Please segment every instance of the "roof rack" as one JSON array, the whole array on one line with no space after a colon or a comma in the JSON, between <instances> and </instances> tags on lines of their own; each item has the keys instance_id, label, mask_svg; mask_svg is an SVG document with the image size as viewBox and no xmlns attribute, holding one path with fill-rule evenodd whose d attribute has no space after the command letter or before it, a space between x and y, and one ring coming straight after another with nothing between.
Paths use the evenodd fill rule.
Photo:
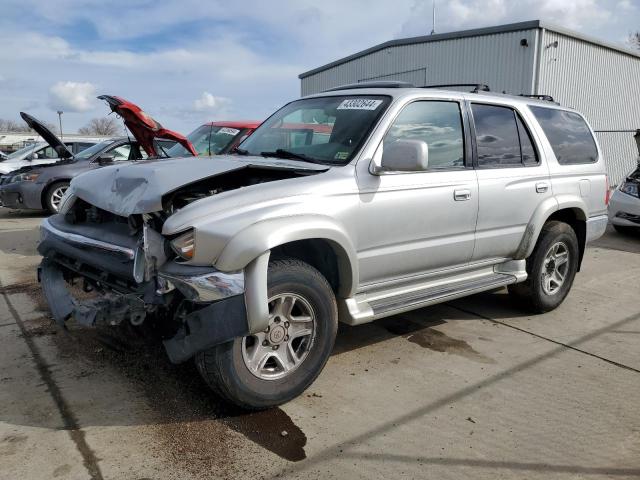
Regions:
<instances>
[{"instance_id":1,"label":"roof rack","mask_svg":"<svg viewBox=\"0 0 640 480\"><path fill-rule=\"evenodd\" d=\"M480 91L490 92L490 88L487 84L469 83L461 83L459 84L451 84L431 85L427 85L420 88L440 88L463 87L473 87L472 93L477 93Z\"/></svg>"},{"instance_id":2,"label":"roof rack","mask_svg":"<svg viewBox=\"0 0 640 480\"><path fill-rule=\"evenodd\" d=\"M550 102L557 103L551 95L544 95L546 94L538 95L529 94L531 95L524 94L521 94L518 96L529 98L537 99Z\"/></svg>"},{"instance_id":3,"label":"roof rack","mask_svg":"<svg viewBox=\"0 0 640 480\"><path fill-rule=\"evenodd\" d=\"M323 92L328 92L342 90L362 89L367 88L415 88L415 85L408 82L396 81L368 81L353 84L349 84L331 88L323 91Z\"/></svg>"}]
</instances>

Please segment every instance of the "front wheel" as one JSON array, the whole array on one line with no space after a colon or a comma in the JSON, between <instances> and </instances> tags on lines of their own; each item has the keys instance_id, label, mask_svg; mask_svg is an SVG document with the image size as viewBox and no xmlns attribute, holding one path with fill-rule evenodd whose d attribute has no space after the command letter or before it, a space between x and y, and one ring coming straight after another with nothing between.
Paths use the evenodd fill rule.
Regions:
<instances>
[{"instance_id":1,"label":"front wheel","mask_svg":"<svg viewBox=\"0 0 640 480\"><path fill-rule=\"evenodd\" d=\"M326 279L314 268L300 260L286 259L269 262L268 278L269 324L266 330L200 352L196 357L197 368L209 386L224 399L246 409L264 409L282 404L298 396L312 383L322 370L332 350L336 335L338 318L336 301L332 290Z\"/></svg>"},{"instance_id":2,"label":"front wheel","mask_svg":"<svg viewBox=\"0 0 640 480\"><path fill-rule=\"evenodd\" d=\"M577 237L571 226L563 222L551 221L544 225L533 253L527 260L528 281L518 284L509 286L509 293L528 309L538 313L543 313L555 309L563 302L571 287L576 274L579 260L579 247Z\"/></svg>"},{"instance_id":3,"label":"front wheel","mask_svg":"<svg viewBox=\"0 0 640 480\"><path fill-rule=\"evenodd\" d=\"M44 199L44 206L50 213L54 214L58 213L61 202L63 197L70 185L68 181L62 181L52 184L47 190Z\"/></svg>"}]
</instances>

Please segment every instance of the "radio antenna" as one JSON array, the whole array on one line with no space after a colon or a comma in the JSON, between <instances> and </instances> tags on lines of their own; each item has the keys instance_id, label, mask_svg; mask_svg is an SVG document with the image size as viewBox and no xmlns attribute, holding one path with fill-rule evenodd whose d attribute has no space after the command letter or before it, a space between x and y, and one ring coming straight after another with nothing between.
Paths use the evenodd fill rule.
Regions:
<instances>
[{"instance_id":1,"label":"radio antenna","mask_svg":"<svg viewBox=\"0 0 640 480\"><path fill-rule=\"evenodd\" d=\"M432 9L432 26L431 35L434 35L436 32L435 28L436 26L436 0L433 0Z\"/></svg>"}]
</instances>

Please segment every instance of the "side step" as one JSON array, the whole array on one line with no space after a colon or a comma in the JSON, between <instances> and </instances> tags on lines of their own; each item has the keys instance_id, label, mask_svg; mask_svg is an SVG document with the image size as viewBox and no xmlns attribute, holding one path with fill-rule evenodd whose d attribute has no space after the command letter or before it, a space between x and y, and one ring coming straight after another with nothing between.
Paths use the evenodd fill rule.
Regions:
<instances>
[{"instance_id":1,"label":"side step","mask_svg":"<svg viewBox=\"0 0 640 480\"><path fill-rule=\"evenodd\" d=\"M419 287L408 288L385 291L380 291L376 294L365 294L343 300L340 305L341 321L351 325L356 325L423 307L510 285L526 279L526 272L517 270L506 272L497 272L492 269L475 275L454 279L434 281L426 283Z\"/></svg>"},{"instance_id":2,"label":"side step","mask_svg":"<svg viewBox=\"0 0 640 480\"><path fill-rule=\"evenodd\" d=\"M432 304L443 302L453 298L456 298L496 288L515 283L516 279L514 276L500 273L495 273L489 276L468 281L463 281L415 292L410 292L406 294L372 301L369 303L376 318L393 314Z\"/></svg>"}]
</instances>

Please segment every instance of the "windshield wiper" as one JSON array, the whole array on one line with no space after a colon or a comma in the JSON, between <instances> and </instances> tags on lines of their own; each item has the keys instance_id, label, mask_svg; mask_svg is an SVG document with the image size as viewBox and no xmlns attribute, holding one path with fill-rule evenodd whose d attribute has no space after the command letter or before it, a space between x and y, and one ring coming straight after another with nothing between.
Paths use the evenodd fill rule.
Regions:
<instances>
[{"instance_id":1,"label":"windshield wiper","mask_svg":"<svg viewBox=\"0 0 640 480\"><path fill-rule=\"evenodd\" d=\"M272 152L264 151L259 154L264 157L273 157L285 159L295 159L304 161L312 163L317 163L322 164L323 162L311 157L305 156L307 155L297 153L282 149L278 149Z\"/></svg>"},{"instance_id":2,"label":"windshield wiper","mask_svg":"<svg viewBox=\"0 0 640 480\"><path fill-rule=\"evenodd\" d=\"M237 154L245 156L249 154L248 150L237 147L233 149L231 153L237 153Z\"/></svg>"}]
</instances>

